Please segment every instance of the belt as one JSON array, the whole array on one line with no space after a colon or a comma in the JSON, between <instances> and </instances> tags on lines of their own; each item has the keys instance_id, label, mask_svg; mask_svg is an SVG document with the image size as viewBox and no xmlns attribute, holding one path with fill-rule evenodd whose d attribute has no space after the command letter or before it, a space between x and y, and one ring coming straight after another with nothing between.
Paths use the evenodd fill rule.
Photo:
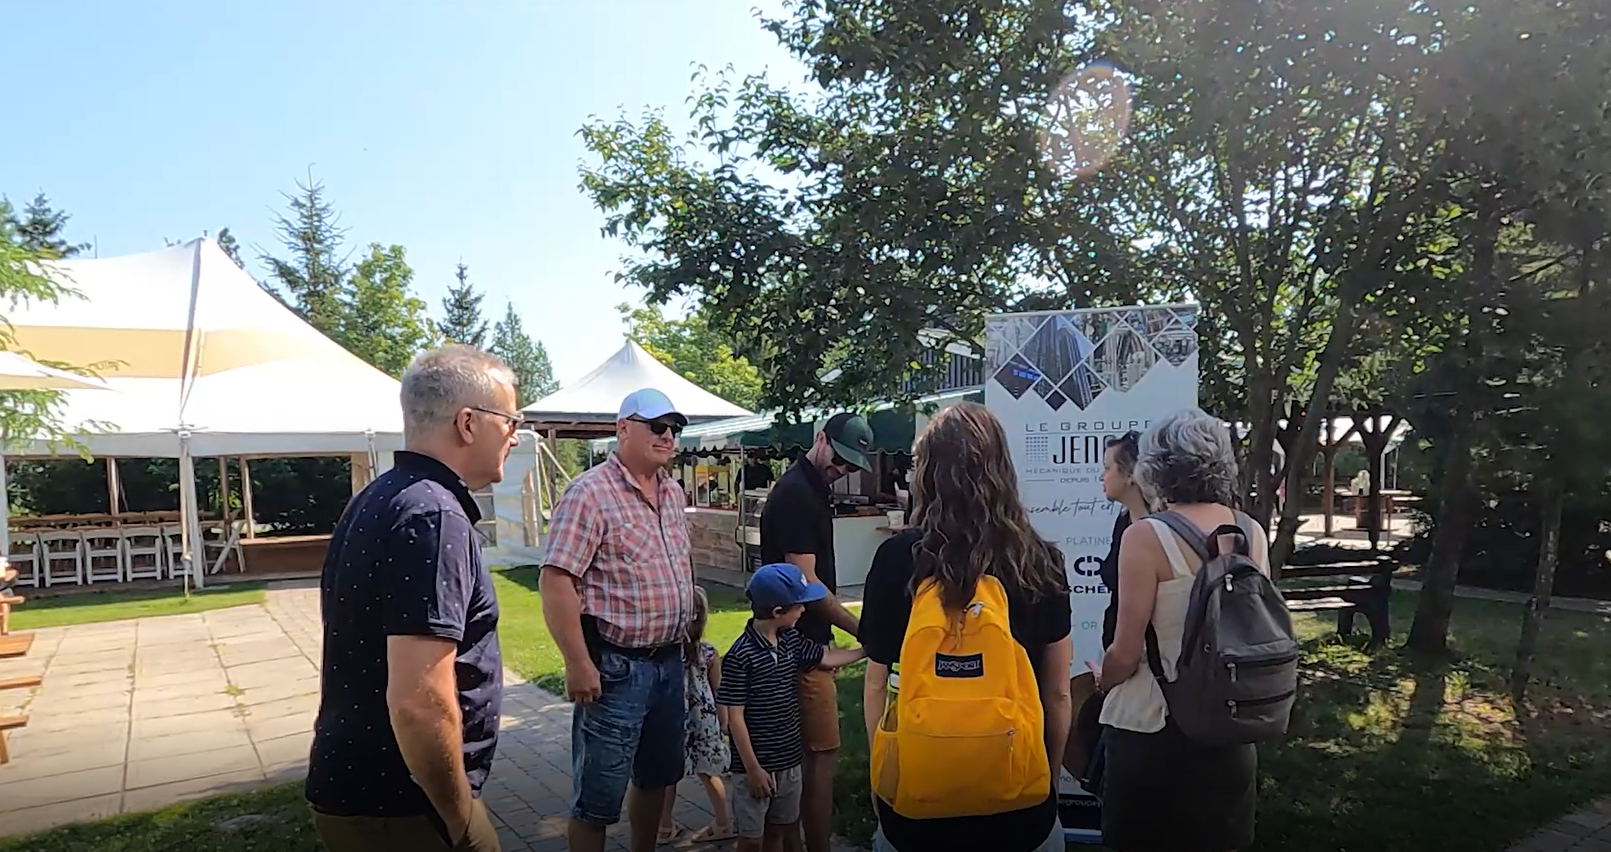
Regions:
<instances>
[{"instance_id":1,"label":"belt","mask_svg":"<svg viewBox=\"0 0 1611 852\"><path fill-rule=\"evenodd\" d=\"M632 648L621 646L606 640L601 640L601 645L606 649L614 653L634 659L657 659L673 653L681 653L681 643L664 644L650 647Z\"/></svg>"}]
</instances>

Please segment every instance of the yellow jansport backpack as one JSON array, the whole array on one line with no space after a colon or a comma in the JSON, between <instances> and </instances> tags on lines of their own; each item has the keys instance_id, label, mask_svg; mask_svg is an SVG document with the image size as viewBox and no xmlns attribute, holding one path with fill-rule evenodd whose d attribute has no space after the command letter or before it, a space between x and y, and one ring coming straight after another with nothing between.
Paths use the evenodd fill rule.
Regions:
<instances>
[{"instance_id":1,"label":"yellow jansport backpack","mask_svg":"<svg viewBox=\"0 0 1611 852\"><path fill-rule=\"evenodd\" d=\"M1007 593L997 578L981 576L970 604L959 616L945 612L934 580L923 581L915 596L900 655L898 692L888 704L871 743L871 778L874 793L900 815L914 819L994 815L1039 805L1050 795L1052 781L1044 739L1044 716L1035 674L1027 654L1010 633Z\"/></svg>"}]
</instances>

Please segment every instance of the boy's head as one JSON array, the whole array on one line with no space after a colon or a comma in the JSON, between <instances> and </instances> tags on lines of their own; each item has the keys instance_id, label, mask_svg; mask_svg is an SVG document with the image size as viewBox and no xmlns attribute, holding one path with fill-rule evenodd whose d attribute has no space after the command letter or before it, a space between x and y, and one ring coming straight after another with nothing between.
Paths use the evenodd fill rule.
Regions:
<instances>
[{"instance_id":1,"label":"boy's head","mask_svg":"<svg viewBox=\"0 0 1611 852\"><path fill-rule=\"evenodd\" d=\"M806 604L824 599L828 591L822 584L809 582L799 568L789 563L772 563L760 567L750 578L746 590L755 617L761 620L774 621L781 627L793 627L803 613Z\"/></svg>"}]
</instances>

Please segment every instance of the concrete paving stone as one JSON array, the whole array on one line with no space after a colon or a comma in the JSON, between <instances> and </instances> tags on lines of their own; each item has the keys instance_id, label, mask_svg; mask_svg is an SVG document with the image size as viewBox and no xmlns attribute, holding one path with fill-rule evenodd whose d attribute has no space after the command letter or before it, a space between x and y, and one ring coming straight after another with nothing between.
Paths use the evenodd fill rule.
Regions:
<instances>
[{"instance_id":1,"label":"concrete paving stone","mask_svg":"<svg viewBox=\"0 0 1611 852\"><path fill-rule=\"evenodd\" d=\"M1571 847L1571 852L1611 852L1611 839L1602 839L1595 837L1589 837L1580 840L1577 844Z\"/></svg>"},{"instance_id":2,"label":"concrete paving stone","mask_svg":"<svg viewBox=\"0 0 1611 852\"><path fill-rule=\"evenodd\" d=\"M19 810L119 792L123 789L124 768L120 765L61 773L0 783L0 801L6 809Z\"/></svg>"},{"instance_id":3,"label":"concrete paving stone","mask_svg":"<svg viewBox=\"0 0 1611 852\"><path fill-rule=\"evenodd\" d=\"M234 648L220 648L218 653L220 659L226 668L233 668L255 663L271 661L292 660L305 663L305 658L295 646L282 640L269 643L262 643Z\"/></svg>"},{"instance_id":4,"label":"concrete paving stone","mask_svg":"<svg viewBox=\"0 0 1611 852\"><path fill-rule=\"evenodd\" d=\"M1583 828L1585 833L1596 832L1611 825L1611 810L1592 806L1568 815L1559 820L1561 824L1568 824Z\"/></svg>"},{"instance_id":5,"label":"concrete paving stone","mask_svg":"<svg viewBox=\"0 0 1611 852\"><path fill-rule=\"evenodd\" d=\"M65 750L81 745L86 747L115 743L126 745L130 729L130 724L126 715L101 725L70 728L51 729L35 725L31 718L29 726L9 732L8 739L13 755L30 748L43 752Z\"/></svg>"},{"instance_id":6,"label":"concrete paving stone","mask_svg":"<svg viewBox=\"0 0 1611 852\"><path fill-rule=\"evenodd\" d=\"M43 688L34 696L29 705L30 713L44 714L55 713L77 713L108 708L129 708L134 691L127 687L114 691L110 690L79 695L57 687L47 681Z\"/></svg>"},{"instance_id":7,"label":"concrete paving stone","mask_svg":"<svg viewBox=\"0 0 1611 852\"><path fill-rule=\"evenodd\" d=\"M268 719L301 714L306 714L310 717L318 711L319 695L315 693L267 701L257 704L245 704L243 711L246 718Z\"/></svg>"},{"instance_id":8,"label":"concrete paving stone","mask_svg":"<svg viewBox=\"0 0 1611 852\"><path fill-rule=\"evenodd\" d=\"M141 706L159 702L218 695L224 695L234 698L237 691L233 689L227 681L210 679L156 686L141 684L136 691L133 706L137 708Z\"/></svg>"},{"instance_id":9,"label":"concrete paving stone","mask_svg":"<svg viewBox=\"0 0 1611 852\"><path fill-rule=\"evenodd\" d=\"M0 784L105 767L120 767L125 761L127 753L127 740L111 740L89 743L70 737L59 737L20 741L8 740L11 760L0 768Z\"/></svg>"},{"instance_id":10,"label":"concrete paving stone","mask_svg":"<svg viewBox=\"0 0 1611 852\"><path fill-rule=\"evenodd\" d=\"M153 737L134 738L130 741L128 749L128 761L134 762L192 754L219 749L224 749L252 745L252 740L243 730L223 728L219 729L202 729Z\"/></svg>"},{"instance_id":11,"label":"concrete paving stone","mask_svg":"<svg viewBox=\"0 0 1611 852\"><path fill-rule=\"evenodd\" d=\"M0 812L0 831L7 835L24 835L47 830L68 824L93 821L119 814L123 797L121 791L53 804Z\"/></svg>"},{"instance_id":12,"label":"concrete paving stone","mask_svg":"<svg viewBox=\"0 0 1611 852\"><path fill-rule=\"evenodd\" d=\"M35 714L30 713L28 726L23 731L34 734L50 731L69 731L80 732L110 725L126 724L128 720L127 706L122 707L107 707L76 712L59 712Z\"/></svg>"},{"instance_id":13,"label":"concrete paving stone","mask_svg":"<svg viewBox=\"0 0 1611 852\"><path fill-rule=\"evenodd\" d=\"M140 688L156 688L193 683L216 683L219 690L228 686L228 681L221 666L215 662L211 667L196 667L177 671L135 672L134 683Z\"/></svg>"},{"instance_id":14,"label":"concrete paving stone","mask_svg":"<svg viewBox=\"0 0 1611 852\"><path fill-rule=\"evenodd\" d=\"M258 717L250 714L245 717L245 727L252 740L261 743L289 736L311 733L315 720L312 714L294 714L275 717Z\"/></svg>"},{"instance_id":15,"label":"concrete paving stone","mask_svg":"<svg viewBox=\"0 0 1611 852\"><path fill-rule=\"evenodd\" d=\"M1576 836L1557 831L1550 828L1539 832L1516 847L1514 852L1564 852L1572 847L1578 839Z\"/></svg>"},{"instance_id":16,"label":"concrete paving stone","mask_svg":"<svg viewBox=\"0 0 1611 852\"><path fill-rule=\"evenodd\" d=\"M59 661L70 662L90 658L103 658L132 659L136 649L136 639L132 633L125 637L112 637L102 640L83 642L70 639L61 643L52 655Z\"/></svg>"},{"instance_id":17,"label":"concrete paving stone","mask_svg":"<svg viewBox=\"0 0 1611 852\"><path fill-rule=\"evenodd\" d=\"M307 761L312 744L312 731L310 730L268 740L254 741L261 763L279 765L297 760Z\"/></svg>"},{"instance_id":18,"label":"concrete paving stone","mask_svg":"<svg viewBox=\"0 0 1611 852\"><path fill-rule=\"evenodd\" d=\"M228 793L249 790L262 785L264 781L263 773L258 768L238 771L197 778L188 778L170 783L130 790L124 794L123 813L137 813L160 809L174 803Z\"/></svg>"},{"instance_id":19,"label":"concrete paving stone","mask_svg":"<svg viewBox=\"0 0 1611 852\"><path fill-rule=\"evenodd\" d=\"M135 718L132 723L131 736L138 738L150 738L179 733L203 730L230 730L245 731L245 723L232 709L222 710L211 710L187 714L152 718Z\"/></svg>"},{"instance_id":20,"label":"concrete paving stone","mask_svg":"<svg viewBox=\"0 0 1611 852\"><path fill-rule=\"evenodd\" d=\"M249 708L294 699L312 697L316 699L319 693L320 680L316 677L305 677L285 680L275 684L244 688L237 696L238 703Z\"/></svg>"},{"instance_id":21,"label":"concrete paving stone","mask_svg":"<svg viewBox=\"0 0 1611 852\"><path fill-rule=\"evenodd\" d=\"M131 673L133 666L131 653L127 658L109 655L103 656L90 656L64 659L61 655L54 656L45 670L46 677L74 677L78 675L120 670Z\"/></svg>"},{"instance_id":22,"label":"concrete paving stone","mask_svg":"<svg viewBox=\"0 0 1611 852\"><path fill-rule=\"evenodd\" d=\"M193 695L168 696L160 693L148 700L143 694L136 697L132 711L134 719L139 720L175 716L190 715L211 710L229 710L235 708L234 696L222 692Z\"/></svg>"},{"instance_id":23,"label":"concrete paving stone","mask_svg":"<svg viewBox=\"0 0 1611 852\"><path fill-rule=\"evenodd\" d=\"M248 744L223 749L130 762L127 766L126 789L130 790L204 777L251 770L261 774L261 766L254 748Z\"/></svg>"},{"instance_id":24,"label":"concrete paving stone","mask_svg":"<svg viewBox=\"0 0 1611 852\"><path fill-rule=\"evenodd\" d=\"M261 661L226 667L226 674L230 682L247 689L279 684L289 680L308 679L310 676L317 680L317 672L313 671L306 661L299 656Z\"/></svg>"}]
</instances>

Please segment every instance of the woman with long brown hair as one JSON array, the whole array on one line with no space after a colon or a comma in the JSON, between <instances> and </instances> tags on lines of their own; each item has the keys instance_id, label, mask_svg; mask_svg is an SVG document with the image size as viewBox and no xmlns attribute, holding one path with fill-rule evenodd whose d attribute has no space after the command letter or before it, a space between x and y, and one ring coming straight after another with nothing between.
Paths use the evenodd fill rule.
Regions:
<instances>
[{"instance_id":1,"label":"woman with long brown hair","mask_svg":"<svg viewBox=\"0 0 1611 852\"><path fill-rule=\"evenodd\" d=\"M891 679L891 668L899 662L917 588L931 579L937 583L940 600L948 614L968 608L982 577L994 577L1005 591L1012 637L1028 655L1044 715L1044 734L1050 780L1044 801L1028 807L990 815L916 819L897 814L888 802L873 797L880 824L873 851L908 852L944 848L1023 852L1065 849L1057 815L1056 784L1072 720L1069 673L1071 616L1068 586L1060 549L1034 532L1018 493L1018 482L1002 426L984 406L965 402L938 412L917 442L911 485L913 508L910 528L880 546L865 582L860 638L869 656L864 688L864 708L870 741L892 699L899 702L898 678Z\"/></svg>"}]
</instances>

